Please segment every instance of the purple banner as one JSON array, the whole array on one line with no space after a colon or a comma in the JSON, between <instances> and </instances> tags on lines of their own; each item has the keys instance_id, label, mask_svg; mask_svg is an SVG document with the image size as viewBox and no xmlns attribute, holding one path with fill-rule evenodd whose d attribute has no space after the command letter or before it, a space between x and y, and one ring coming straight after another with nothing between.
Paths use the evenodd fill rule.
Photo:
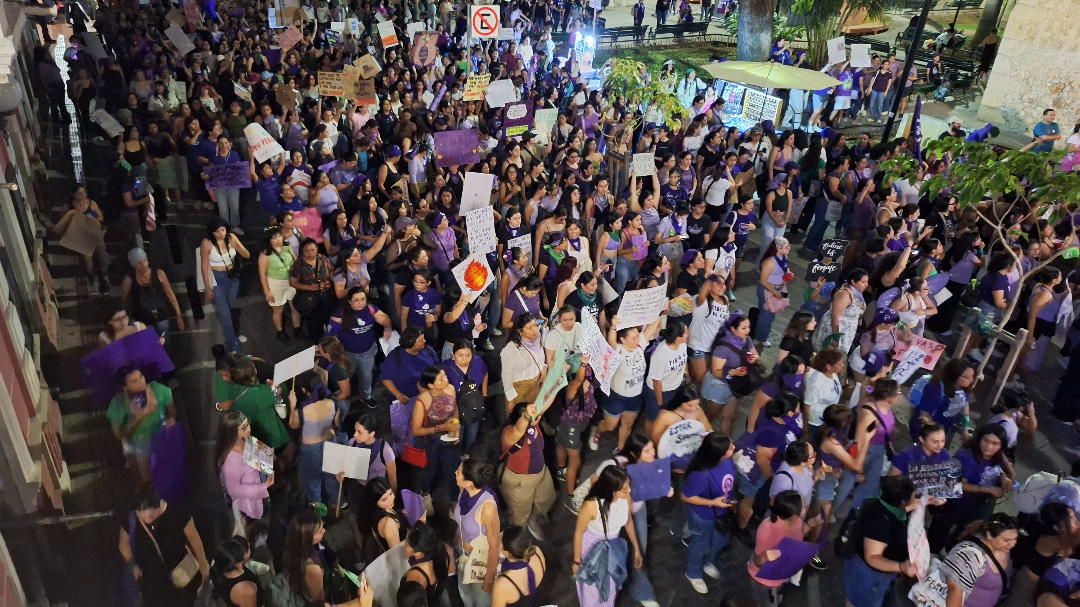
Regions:
<instances>
[{"instance_id":1,"label":"purple banner","mask_svg":"<svg viewBox=\"0 0 1080 607\"><path fill-rule=\"evenodd\" d=\"M630 477L631 483L631 495L634 501L642 501L667 497L672 488L671 481L670 458L662 458L649 463L640 463L627 466L626 470Z\"/></svg>"},{"instance_id":2,"label":"purple banner","mask_svg":"<svg viewBox=\"0 0 1080 607\"><path fill-rule=\"evenodd\" d=\"M187 496L187 487L185 457L185 432L183 423L177 423L170 427L164 427L154 434L151 441L151 480L156 494L167 502L177 502Z\"/></svg>"},{"instance_id":3,"label":"purple banner","mask_svg":"<svg viewBox=\"0 0 1080 607\"><path fill-rule=\"evenodd\" d=\"M267 61L267 68L271 70L281 62L281 58L282 52L280 48L273 49L265 48L261 51L263 56Z\"/></svg>"},{"instance_id":4,"label":"purple banner","mask_svg":"<svg viewBox=\"0 0 1080 607\"><path fill-rule=\"evenodd\" d=\"M503 125L506 130L506 136L515 136L520 135L527 131L532 125L534 114L534 100L524 100L526 101L508 103L504 109L504 117Z\"/></svg>"},{"instance_id":5,"label":"purple banner","mask_svg":"<svg viewBox=\"0 0 1080 607\"><path fill-rule=\"evenodd\" d=\"M775 548L780 554L776 560L764 563L757 574L758 578L768 580L787 580L796 574L808 564L819 551L819 545L795 540L785 537Z\"/></svg>"},{"instance_id":6,"label":"purple banner","mask_svg":"<svg viewBox=\"0 0 1080 607\"><path fill-rule=\"evenodd\" d=\"M161 343L158 334L150 327L112 343L83 357L80 364L89 390L92 404L99 406L106 406L120 389L116 376L118 371L126 365L135 365L142 371L147 381L157 380L163 375L174 370L174 366Z\"/></svg>"},{"instance_id":7,"label":"purple banner","mask_svg":"<svg viewBox=\"0 0 1080 607\"><path fill-rule=\"evenodd\" d=\"M239 162L229 164L205 166L203 170L208 177L206 184L206 189L233 188L251 188L250 167L248 163Z\"/></svg>"},{"instance_id":8,"label":"purple banner","mask_svg":"<svg viewBox=\"0 0 1080 607\"><path fill-rule=\"evenodd\" d=\"M917 96L913 116L913 142L912 151L915 158L920 161L922 160L922 140L923 138L921 120L921 96Z\"/></svg>"},{"instance_id":9,"label":"purple banner","mask_svg":"<svg viewBox=\"0 0 1080 607\"><path fill-rule=\"evenodd\" d=\"M434 133L436 167L442 167L459 166L481 162L479 135L476 129L459 130L438 132Z\"/></svg>"},{"instance_id":10,"label":"purple banner","mask_svg":"<svg viewBox=\"0 0 1080 607\"><path fill-rule=\"evenodd\" d=\"M435 112L438 106L445 94L446 90L446 83L440 83L440 87L432 102L428 107L428 112Z\"/></svg>"}]
</instances>

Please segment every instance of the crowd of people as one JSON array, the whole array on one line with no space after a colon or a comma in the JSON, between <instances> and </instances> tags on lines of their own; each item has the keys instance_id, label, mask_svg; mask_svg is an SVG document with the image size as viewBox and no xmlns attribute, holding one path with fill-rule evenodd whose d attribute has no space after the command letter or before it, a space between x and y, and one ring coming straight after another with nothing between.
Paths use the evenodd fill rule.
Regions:
<instances>
[{"instance_id":1,"label":"crowd of people","mask_svg":"<svg viewBox=\"0 0 1080 607\"><path fill-rule=\"evenodd\" d=\"M103 346L149 327L171 348L170 332L186 330L181 308L163 271L151 265L141 245L150 222L212 211L195 269L222 330L213 394L220 417L215 463L235 521L227 538L205 546L188 511L155 495L150 464L154 436L177 419L171 388L125 367L107 415L145 489L120 531L120 549L148 605L190 607L206 581L225 606L371 605L380 591L403 607L442 604L475 607L535 604L545 587L574 584L581 606L612 606L621 590L646 607L657 607L649 565L650 535L670 532L684 539L687 588L705 594L731 537L751 547L749 605L777 606L793 577L772 574L792 541L819 548L801 564L822 571L831 552L842 559L845 596L853 607L877 607L898 577L920 574L908 555L908 512L926 506L928 549L941 558L950 606L993 607L1019 575L1038 580L1039 607L1075 604L1080 580L1076 500L1050 501L1029 521L994 512L998 502L1015 489L1014 448L1039 423L1024 384L1039 371L1053 335L1069 331L1075 280L1055 253L1078 242L1071 222L1049 223L1038 206L959 208L953 193L928 196L920 188L958 159L928 155L914 178L894 179L882 163L913 154L907 139L874 144L864 132L854 141L828 126L778 132L769 120L742 132L724 124L723 101L710 102L666 65L660 77L684 100L684 112L670 117L607 94L573 47L557 48L551 32L590 28L594 10L577 2L516 0L496 6L515 39L466 42L468 5L449 2L301 3L301 42L281 50L266 6L206 2L186 29L197 49L182 56L165 32L177 10L154 1L102 3L93 24L109 57L94 61L80 22L68 53L68 93L87 127L91 107L103 108L121 124L107 186L97 202L77 188L68 215L86 214L132 245L122 301L99 338ZM905 393L892 375L895 353L923 336L946 341L973 308L997 323L1019 297L1011 327L1028 329L1016 376L982 424L970 409L976 364L995 350L974 348L968 357L943 360L912 383L910 435L896 428ZM244 272L256 273L282 350L315 344L315 369L270 386L274 362L245 353L238 303ZM464 176L471 172L495 175L491 200L498 245L486 259L496 278L480 297L470 297L453 270L469 253L468 227L460 209ZM557 125L506 137L503 110L463 98L467 78L475 73L510 82L521 97L558 112ZM359 64L367 56L377 60L377 104L320 95L317 74ZM908 468L957 461L960 497L924 500ZM570 580L547 576L551 549L543 538L559 517L575 517ZM479 131L479 162L444 168L434 134L463 128ZM672 301L651 324L624 323L618 312L625 293L657 287ZM839 273L805 279L795 273L793 246L815 261L829 235L848 242L838 252ZM366 479L324 471L328 443L368 450ZM594 324L619 362L602 384L582 338ZM401 580L368 580L362 569L400 546L409 563ZM253 187L205 188L207 166L246 164ZM418 66L405 30L419 20L437 37L438 59ZM634 466L664 461L666 495L641 497ZM249 124L261 125L285 153L257 162L244 133ZM88 277L108 291L104 247L85 257ZM252 436L274 452L272 473L251 463ZM347 520L354 542L330 550L326 531ZM632 171L634 152L656 156L651 174ZM870 80L869 111L879 113L886 93ZM382 47L381 23L394 24L400 44ZM1019 527L1034 537L1022 559L1014 549ZM356 18L360 37L330 26ZM734 295L749 275L757 296ZM985 217L1009 226L1005 242ZM829 546L838 529L847 551Z\"/></svg>"}]
</instances>

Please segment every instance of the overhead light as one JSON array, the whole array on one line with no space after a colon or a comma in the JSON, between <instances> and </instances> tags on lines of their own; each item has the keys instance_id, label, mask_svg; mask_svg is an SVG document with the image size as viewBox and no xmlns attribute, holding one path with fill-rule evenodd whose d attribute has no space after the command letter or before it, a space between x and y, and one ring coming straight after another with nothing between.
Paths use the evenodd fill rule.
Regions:
<instances>
[{"instance_id":1,"label":"overhead light","mask_svg":"<svg viewBox=\"0 0 1080 607\"><path fill-rule=\"evenodd\" d=\"M0 116L11 114L17 109L22 101L23 93L21 86L16 79L9 79L8 83L0 84Z\"/></svg>"},{"instance_id":2,"label":"overhead light","mask_svg":"<svg viewBox=\"0 0 1080 607\"><path fill-rule=\"evenodd\" d=\"M0 183L0 188L9 190L10 191L18 191L19 187L17 183Z\"/></svg>"}]
</instances>

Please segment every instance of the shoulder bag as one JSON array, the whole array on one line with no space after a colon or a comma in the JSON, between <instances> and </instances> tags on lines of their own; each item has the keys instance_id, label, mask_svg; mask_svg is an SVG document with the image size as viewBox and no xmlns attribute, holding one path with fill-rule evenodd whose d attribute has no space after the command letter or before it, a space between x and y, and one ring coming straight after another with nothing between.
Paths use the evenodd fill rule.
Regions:
<instances>
[{"instance_id":1,"label":"shoulder bag","mask_svg":"<svg viewBox=\"0 0 1080 607\"><path fill-rule=\"evenodd\" d=\"M199 565L197 560L185 542L186 554L180 562L170 573L170 578L175 588L185 588L190 584L195 575L199 573ZM164 558L159 545L153 534L141 519L139 522L147 533L153 544L164 564Z\"/></svg>"}]
</instances>

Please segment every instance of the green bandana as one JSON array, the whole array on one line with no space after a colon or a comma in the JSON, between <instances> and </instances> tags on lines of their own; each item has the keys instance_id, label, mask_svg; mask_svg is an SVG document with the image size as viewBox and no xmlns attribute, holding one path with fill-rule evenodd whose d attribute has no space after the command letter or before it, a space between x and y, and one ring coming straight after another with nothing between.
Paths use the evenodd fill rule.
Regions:
<instances>
[{"instance_id":1,"label":"green bandana","mask_svg":"<svg viewBox=\"0 0 1080 607\"><path fill-rule=\"evenodd\" d=\"M596 293L590 295L586 294L580 287L577 289L577 293L583 304L588 307L593 307L596 303Z\"/></svg>"},{"instance_id":2,"label":"green bandana","mask_svg":"<svg viewBox=\"0 0 1080 607\"><path fill-rule=\"evenodd\" d=\"M566 255L565 252L561 252L556 250L550 246L544 246L550 255L556 266L561 265L562 261Z\"/></svg>"},{"instance_id":3,"label":"green bandana","mask_svg":"<svg viewBox=\"0 0 1080 607\"><path fill-rule=\"evenodd\" d=\"M902 508L897 508L887 503L878 496L877 500L891 513L896 516L898 520L903 521L907 521L907 512Z\"/></svg>"}]
</instances>

